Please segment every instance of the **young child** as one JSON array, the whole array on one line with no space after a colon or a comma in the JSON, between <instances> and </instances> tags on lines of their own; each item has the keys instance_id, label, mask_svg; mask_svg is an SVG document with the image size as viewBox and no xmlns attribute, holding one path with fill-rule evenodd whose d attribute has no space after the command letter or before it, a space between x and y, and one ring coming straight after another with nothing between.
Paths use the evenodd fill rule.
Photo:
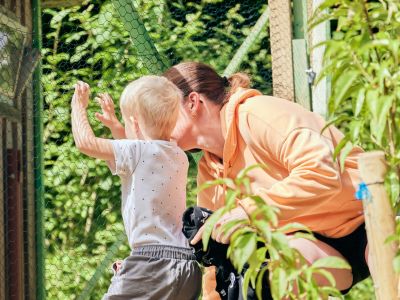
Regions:
<instances>
[{"instance_id":1,"label":"young child","mask_svg":"<svg viewBox=\"0 0 400 300\"><path fill-rule=\"evenodd\" d=\"M84 154L107 161L112 172L121 177L122 199L122 213L125 229L132 252L124 261L112 279L108 292L104 295L103 300L116 299L166 299L181 300L198 299L201 287L201 271L182 231L182 222L181 217L185 209L188 162L185 154L170 137L177 120L179 112L179 101L182 101L182 95L179 89L166 78L157 76L144 76L128 85L122 93L120 104L127 140L112 140L95 137L88 121L86 109L89 101L89 86L83 82L77 83L72 101L72 130L76 146ZM99 101L106 101L108 96L102 95Z\"/></svg>"}]
</instances>

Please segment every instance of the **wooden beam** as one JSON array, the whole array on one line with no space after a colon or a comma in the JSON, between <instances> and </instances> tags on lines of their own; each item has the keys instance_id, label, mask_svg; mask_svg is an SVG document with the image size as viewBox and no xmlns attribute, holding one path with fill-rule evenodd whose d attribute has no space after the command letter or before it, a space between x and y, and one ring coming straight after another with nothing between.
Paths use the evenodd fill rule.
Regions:
<instances>
[{"instance_id":1,"label":"wooden beam","mask_svg":"<svg viewBox=\"0 0 400 300\"><path fill-rule=\"evenodd\" d=\"M361 178L365 183L370 194L363 199L363 203L369 250L369 264L373 281L374 281L375 292L377 300L399 299L396 291L398 282L399 275L395 273L393 266L393 261L399 246L396 241L386 242L387 237L395 235L395 217L393 208L391 206L390 201L385 189L384 181L387 170L384 153L382 151L366 152L360 155L358 162Z\"/></svg>"},{"instance_id":2,"label":"wooden beam","mask_svg":"<svg viewBox=\"0 0 400 300\"><path fill-rule=\"evenodd\" d=\"M1 97L0 100L0 116L12 121L19 122L21 121L21 112L17 109L11 105L3 102L1 102Z\"/></svg>"},{"instance_id":3,"label":"wooden beam","mask_svg":"<svg viewBox=\"0 0 400 300\"><path fill-rule=\"evenodd\" d=\"M270 18L270 42L272 61L273 93L275 96L289 100L294 101L294 83L292 53L292 32L291 9L291 0L269 0Z\"/></svg>"},{"instance_id":4,"label":"wooden beam","mask_svg":"<svg viewBox=\"0 0 400 300\"><path fill-rule=\"evenodd\" d=\"M294 22L293 29L293 36L294 38L292 42L293 52L293 71L294 75L295 97L295 102L301 104L305 109L311 110L311 95L310 82L307 72L309 70L308 49L306 36L307 30L307 0L293 0L293 17Z\"/></svg>"},{"instance_id":5,"label":"wooden beam","mask_svg":"<svg viewBox=\"0 0 400 300\"><path fill-rule=\"evenodd\" d=\"M315 47L313 46L317 45L330 38L330 22L322 22L322 23L314 27L309 35L310 42L309 45L311 50L310 53L310 65L313 72L314 71L317 77L322 70L323 54L324 56L325 46ZM312 86L312 107L314 112L316 112L325 118L327 115L327 105L330 94L330 87L329 78L325 78L321 79L318 84ZM315 10L324 0L310 0L308 7L309 13L313 14Z\"/></svg>"},{"instance_id":6,"label":"wooden beam","mask_svg":"<svg viewBox=\"0 0 400 300\"><path fill-rule=\"evenodd\" d=\"M309 69L308 64L308 60L307 47L305 39L293 39L293 62L294 74L295 96L295 102L301 105L308 110L312 110L311 104L311 100L310 85L308 80L308 76L305 70Z\"/></svg>"},{"instance_id":7,"label":"wooden beam","mask_svg":"<svg viewBox=\"0 0 400 300\"><path fill-rule=\"evenodd\" d=\"M88 1L86 0L42 0L41 4L41 8L43 9L48 8L59 8L63 7L63 8L75 6L79 6Z\"/></svg>"},{"instance_id":8,"label":"wooden beam","mask_svg":"<svg viewBox=\"0 0 400 300\"><path fill-rule=\"evenodd\" d=\"M5 192L6 192L4 176L5 172L5 168L4 164L6 153L6 119L0 117L0 278L3 278L0 281L0 299L5 300L6 288L5 280L6 276L6 259L5 252L6 254L5 245L5 229L4 210Z\"/></svg>"}]
</instances>

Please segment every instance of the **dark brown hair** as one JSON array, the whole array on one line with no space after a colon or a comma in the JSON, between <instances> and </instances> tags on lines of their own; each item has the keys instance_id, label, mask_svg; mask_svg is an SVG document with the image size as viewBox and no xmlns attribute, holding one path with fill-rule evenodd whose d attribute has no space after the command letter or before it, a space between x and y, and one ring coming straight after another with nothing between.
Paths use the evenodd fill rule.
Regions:
<instances>
[{"instance_id":1,"label":"dark brown hair","mask_svg":"<svg viewBox=\"0 0 400 300\"><path fill-rule=\"evenodd\" d=\"M188 96L190 92L196 92L205 95L209 101L219 105L224 104L228 99L239 87L248 88L250 84L250 79L248 75L244 73L236 73L227 78L222 77L211 67L205 64L197 62L183 62L168 69L163 75L164 76L175 84L183 93L184 97Z\"/></svg>"}]
</instances>

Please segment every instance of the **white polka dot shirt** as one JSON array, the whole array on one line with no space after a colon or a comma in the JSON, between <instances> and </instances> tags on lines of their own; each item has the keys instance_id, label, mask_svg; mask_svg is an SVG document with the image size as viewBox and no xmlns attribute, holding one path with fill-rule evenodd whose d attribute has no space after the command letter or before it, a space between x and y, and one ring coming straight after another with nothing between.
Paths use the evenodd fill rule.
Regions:
<instances>
[{"instance_id":1,"label":"white polka dot shirt","mask_svg":"<svg viewBox=\"0 0 400 300\"><path fill-rule=\"evenodd\" d=\"M125 228L130 246L136 248L145 245L161 244L182 247L188 247L187 241L182 232L182 215L186 207L186 188L188 165L188 158L181 148L174 142L155 140L150 141L136 140L112 140L115 158L115 162L108 162L109 166L114 175L119 175L121 179L122 199L122 214Z\"/></svg>"}]
</instances>

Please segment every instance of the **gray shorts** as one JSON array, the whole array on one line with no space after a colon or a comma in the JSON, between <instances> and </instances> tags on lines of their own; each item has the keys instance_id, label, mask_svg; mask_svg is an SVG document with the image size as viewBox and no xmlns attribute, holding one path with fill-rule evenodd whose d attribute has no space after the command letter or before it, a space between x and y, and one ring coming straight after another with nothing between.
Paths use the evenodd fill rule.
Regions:
<instances>
[{"instance_id":1,"label":"gray shorts","mask_svg":"<svg viewBox=\"0 0 400 300\"><path fill-rule=\"evenodd\" d=\"M128 257L123 260L120 270L113 277L107 293L103 296L102 300L125 300L129 299L154 300L191 300L197 299L201 291L201 278L202 276L200 268L191 249L162 245L150 245L134 249Z\"/></svg>"}]
</instances>

